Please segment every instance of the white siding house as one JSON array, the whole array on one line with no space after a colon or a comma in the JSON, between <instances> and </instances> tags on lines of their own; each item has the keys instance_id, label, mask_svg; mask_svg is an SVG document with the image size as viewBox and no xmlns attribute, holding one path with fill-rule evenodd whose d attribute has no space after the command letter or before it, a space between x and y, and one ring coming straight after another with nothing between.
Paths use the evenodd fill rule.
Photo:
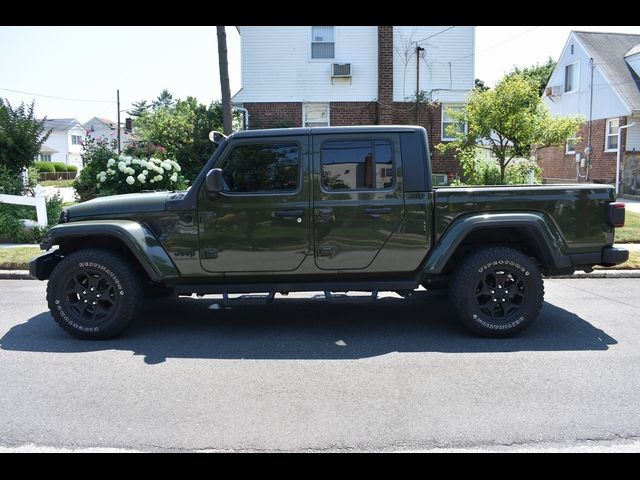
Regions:
<instances>
[{"instance_id":1,"label":"white siding house","mask_svg":"<svg viewBox=\"0 0 640 480\"><path fill-rule=\"evenodd\" d=\"M87 136L96 139L105 139L111 142L114 140L117 142L117 122L108 119L96 117L94 117L83 124L87 133ZM130 143L136 140L132 134L126 132L124 128L120 128L120 134L121 148L123 149Z\"/></svg>"},{"instance_id":2,"label":"white siding house","mask_svg":"<svg viewBox=\"0 0 640 480\"><path fill-rule=\"evenodd\" d=\"M418 124L427 128L432 146L448 139L443 137L442 129L448 122L446 108L464 104L474 85L474 26L238 26L241 42L241 88L232 98L233 104L248 110L250 128L304 127L385 124ZM433 152L435 173L460 173L456 158ZM419 103L415 104L418 75L419 79Z\"/></svg>"},{"instance_id":3,"label":"white siding house","mask_svg":"<svg viewBox=\"0 0 640 480\"><path fill-rule=\"evenodd\" d=\"M573 31L569 36L545 90L543 100L554 116L580 115L586 120L578 134L579 139L564 148L543 149L540 155L543 177L549 181L591 181L615 184L617 173L617 158L621 158L620 191L640 196L640 110L640 35ZM586 165L580 164L581 159L586 159ZM624 125L632 125L620 130Z\"/></svg>"},{"instance_id":4,"label":"white siding house","mask_svg":"<svg viewBox=\"0 0 640 480\"><path fill-rule=\"evenodd\" d=\"M42 157L48 160L77 166L79 170L82 169L82 161L81 157L82 149L82 144L85 140L86 134L85 129L77 119L49 119L45 121L45 130L51 129L51 133L49 137L43 145L43 147L49 147L45 151L41 150L41 155L49 155L49 157Z\"/></svg>"}]
</instances>

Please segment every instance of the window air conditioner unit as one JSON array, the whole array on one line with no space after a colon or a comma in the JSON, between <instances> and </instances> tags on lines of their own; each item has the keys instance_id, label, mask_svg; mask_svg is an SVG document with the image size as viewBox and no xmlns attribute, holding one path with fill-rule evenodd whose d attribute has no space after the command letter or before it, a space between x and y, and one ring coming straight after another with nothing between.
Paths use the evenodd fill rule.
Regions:
<instances>
[{"instance_id":1,"label":"window air conditioner unit","mask_svg":"<svg viewBox=\"0 0 640 480\"><path fill-rule=\"evenodd\" d=\"M432 179L434 187L435 186L443 186L448 185L448 175L446 174L432 174Z\"/></svg>"},{"instance_id":2,"label":"window air conditioner unit","mask_svg":"<svg viewBox=\"0 0 640 480\"><path fill-rule=\"evenodd\" d=\"M341 64L335 63L333 64L332 65L332 77L351 77L351 64L349 63Z\"/></svg>"}]
</instances>

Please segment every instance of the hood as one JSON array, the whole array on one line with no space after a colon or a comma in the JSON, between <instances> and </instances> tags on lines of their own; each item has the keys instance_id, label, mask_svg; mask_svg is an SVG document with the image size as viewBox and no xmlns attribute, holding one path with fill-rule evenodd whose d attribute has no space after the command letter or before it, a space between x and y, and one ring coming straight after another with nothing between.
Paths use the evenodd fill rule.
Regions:
<instances>
[{"instance_id":1,"label":"hood","mask_svg":"<svg viewBox=\"0 0 640 480\"><path fill-rule=\"evenodd\" d=\"M155 212L164 211L167 198L172 192L166 191L164 192L152 192L146 193L124 194L97 198L92 200L68 207L69 220L72 221L85 217L104 216L114 216L139 213Z\"/></svg>"}]
</instances>

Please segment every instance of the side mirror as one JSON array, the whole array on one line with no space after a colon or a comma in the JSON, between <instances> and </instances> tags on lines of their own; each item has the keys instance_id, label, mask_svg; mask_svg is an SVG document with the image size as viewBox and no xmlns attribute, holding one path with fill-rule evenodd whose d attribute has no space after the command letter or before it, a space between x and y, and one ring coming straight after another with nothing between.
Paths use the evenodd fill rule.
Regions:
<instances>
[{"instance_id":1,"label":"side mirror","mask_svg":"<svg viewBox=\"0 0 640 480\"><path fill-rule=\"evenodd\" d=\"M218 193L224 190L224 186L223 173L222 169L218 168L214 168L209 171L206 176L206 188L207 192L212 193Z\"/></svg>"}]
</instances>

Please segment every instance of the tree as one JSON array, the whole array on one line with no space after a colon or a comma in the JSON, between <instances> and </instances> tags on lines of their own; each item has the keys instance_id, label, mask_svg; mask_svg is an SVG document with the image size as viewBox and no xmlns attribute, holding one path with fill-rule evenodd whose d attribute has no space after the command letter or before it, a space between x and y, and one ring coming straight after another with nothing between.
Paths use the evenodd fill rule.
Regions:
<instances>
[{"instance_id":1,"label":"tree","mask_svg":"<svg viewBox=\"0 0 640 480\"><path fill-rule=\"evenodd\" d=\"M152 103L152 107L154 110L162 108L168 108L173 106L174 102L172 94L165 88L158 97Z\"/></svg>"},{"instance_id":2,"label":"tree","mask_svg":"<svg viewBox=\"0 0 640 480\"><path fill-rule=\"evenodd\" d=\"M177 99L172 106L148 111L142 114L136 121L136 131L146 145L162 147L166 150L166 157L178 161L187 180L193 181L217 146L209 140L208 135L211 130L220 130L222 126L222 108L219 102L213 102L208 106L200 104L192 96L184 100Z\"/></svg>"},{"instance_id":3,"label":"tree","mask_svg":"<svg viewBox=\"0 0 640 480\"><path fill-rule=\"evenodd\" d=\"M523 68L516 67L505 76L510 77L517 75L521 75L535 87L540 97L543 94L546 86L556 66L556 62L550 56L545 63Z\"/></svg>"},{"instance_id":4,"label":"tree","mask_svg":"<svg viewBox=\"0 0 640 480\"><path fill-rule=\"evenodd\" d=\"M475 79L474 84L474 89L482 91L485 91L489 89L490 88L486 86L484 81L480 79Z\"/></svg>"},{"instance_id":5,"label":"tree","mask_svg":"<svg viewBox=\"0 0 640 480\"><path fill-rule=\"evenodd\" d=\"M229 136L232 132L232 117L231 100L228 68L226 35L225 26L216 26L217 31L218 49L218 54L222 100L223 122L224 134Z\"/></svg>"},{"instance_id":6,"label":"tree","mask_svg":"<svg viewBox=\"0 0 640 480\"><path fill-rule=\"evenodd\" d=\"M148 105L146 100L140 100L142 101L134 102L132 103L133 109L129 110L128 112L130 116L135 117L139 117L150 109L150 105Z\"/></svg>"},{"instance_id":7,"label":"tree","mask_svg":"<svg viewBox=\"0 0 640 480\"><path fill-rule=\"evenodd\" d=\"M498 163L500 171L500 182L504 184L506 167L517 156L530 155L532 146L539 148L564 145L568 139L575 136L583 120L579 116L563 117L552 117L546 107L542 102L537 90L532 83L520 74L506 76L493 89L485 91L473 90L467 105L459 111L450 110L448 114L458 122L466 122L468 126L466 133L459 133L453 124L447 133L456 139L452 143L437 145L439 151L456 153L467 161L474 158L477 145L481 143L489 146Z\"/></svg>"},{"instance_id":8,"label":"tree","mask_svg":"<svg viewBox=\"0 0 640 480\"><path fill-rule=\"evenodd\" d=\"M34 101L27 107L23 102L15 109L7 99L0 99L0 165L3 165L16 175L22 172L24 168L29 167L34 161L39 152L42 145L50 135L50 130L45 132L45 118L41 120L36 119L34 113Z\"/></svg>"}]
</instances>

